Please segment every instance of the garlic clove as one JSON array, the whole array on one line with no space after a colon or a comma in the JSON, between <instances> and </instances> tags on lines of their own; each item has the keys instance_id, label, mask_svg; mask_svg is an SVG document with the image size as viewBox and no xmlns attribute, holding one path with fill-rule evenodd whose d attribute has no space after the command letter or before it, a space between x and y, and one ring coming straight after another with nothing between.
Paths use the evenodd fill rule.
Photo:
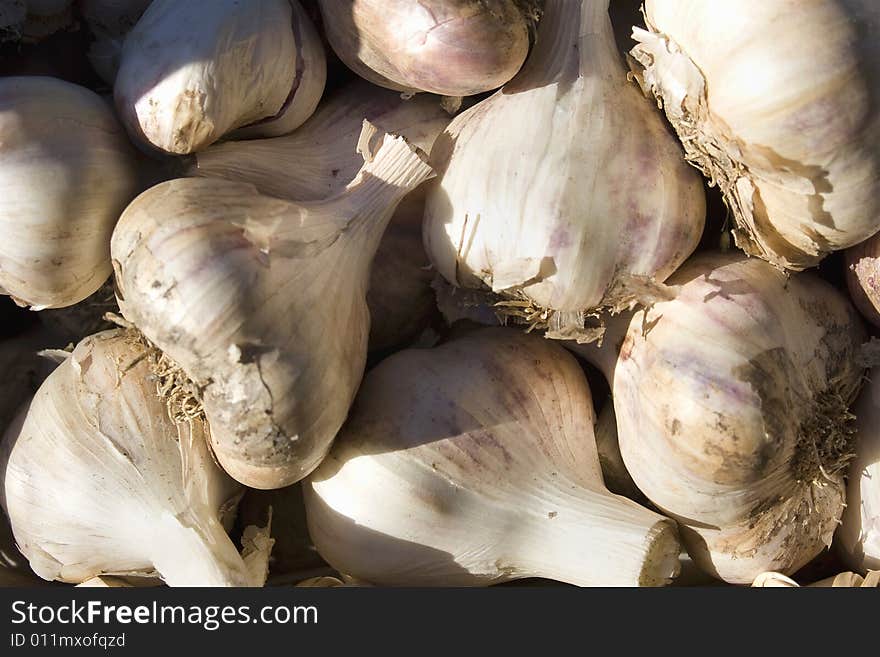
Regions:
<instances>
[{"instance_id":1,"label":"garlic clove","mask_svg":"<svg viewBox=\"0 0 880 657\"><path fill-rule=\"evenodd\" d=\"M756 577L751 585L752 587L765 588L779 587L786 588L795 588L799 587L798 583L792 579L778 572L765 572L760 574Z\"/></svg>"},{"instance_id":2,"label":"garlic clove","mask_svg":"<svg viewBox=\"0 0 880 657\"><path fill-rule=\"evenodd\" d=\"M298 204L262 195L250 185L210 179L183 179L163 183L142 194L127 208L111 240L121 312L196 383L210 428L212 447L221 464L233 477L255 489L281 488L300 480L319 464L346 415L365 368L369 318L365 301L370 265L388 221L400 200L434 173L405 139L375 134L363 169L342 193L325 201Z\"/></svg>"},{"instance_id":3,"label":"garlic clove","mask_svg":"<svg viewBox=\"0 0 880 657\"><path fill-rule=\"evenodd\" d=\"M753 5L734 0L706 3L701 0L646 0L645 7L646 29L634 28L633 38L640 43L631 52L637 78L655 95L681 139L689 161L720 187L737 224L734 233L738 246L781 267L800 270L816 265L827 253L857 244L878 231L880 212L880 114L877 109L880 48L874 34L880 25L880 14L874 1L817 0L798 13L797 20L792 22L787 0L772 0Z\"/></svg>"},{"instance_id":4,"label":"garlic clove","mask_svg":"<svg viewBox=\"0 0 880 657\"><path fill-rule=\"evenodd\" d=\"M500 91L456 117L435 144L431 157L439 177L429 194L424 225L425 246L434 266L451 285L481 292L503 317L534 329L548 329L547 337L592 340L599 335L588 324L600 308L618 309L664 297L663 282L697 246L705 218L705 196L699 177L683 161L680 147L637 88L627 80L608 14L608 0L548 3L539 26L536 46L520 73Z\"/></svg>"},{"instance_id":5,"label":"garlic clove","mask_svg":"<svg viewBox=\"0 0 880 657\"><path fill-rule=\"evenodd\" d=\"M259 586L220 523L220 511L237 493L237 486L212 462L203 427L200 421L173 423L150 378L150 358L142 343L129 332L116 330L89 337L46 380L6 434L0 459L0 501L8 514L17 544L35 572L44 579L78 583L102 574L148 576L156 573L170 586Z\"/></svg>"},{"instance_id":6,"label":"garlic clove","mask_svg":"<svg viewBox=\"0 0 880 657\"><path fill-rule=\"evenodd\" d=\"M880 327L880 236L875 236L847 250L845 254L846 266L846 282L850 297L864 318L876 327Z\"/></svg>"},{"instance_id":7,"label":"garlic clove","mask_svg":"<svg viewBox=\"0 0 880 657\"><path fill-rule=\"evenodd\" d=\"M880 570L880 423L880 384L877 380L875 369L870 371L865 386L855 407L856 424L854 457L849 465L846 508L835 538L837 548L847 566L859 572L870 570Z\"/></svg>"},{"instance_id":8,"label":"garlic clove","mask_svg":"<svg viewBox=\"0 0 880 657\"><path fill-rule=\"evenodd\" d=\"M303 485L309 530L321 555L337 570L380 585L479 586L527 577L545 577L580 585L663 585L677 574L679 547L675 523L605 490L592 431L594 420L588 384L577 362L556 344L509 329L492 328L475 331L432 350L411 349L396 353L367 374L349 418L327 458Z\"/></svg>"},{"instance_id":9,"label":"garlic clove","mask_svg":"<svg viewBox=\"0 0 880 657\"><path fill-rule=\"evenodd\" d=\"M466 0L426 0L416 3L404 0L319 0L324 26L329 42L340 59L360 76L377 85L410 94L423 91L454 97L472 95L498 88L512 78L523 64L529 49L529 28L537 16L537 2L520 2L516 0L487 0L477 3Z\"/></svg>"},{"instance_id":10,"label":"garlic clove","mask_svg":"<svg viewBox=\"0 0 880 657\"><path fill-rule=\"evenodd\" d=\"M770 570L790 575L828 546L844 508L843 468L852 451L852 416L848 408L861 384L863 371L856 361L866 333L852 306L834 288L808 273L789 277L764 261L734 254L705 253L693 258L669 279L678 296L635 313L618 335L612 322L602 350L586 345L612 385L620 449L626 468L641 491L659 508L681 523L683 540L696 563L707 572L732 583L751 583L759 573Z\"/></svg>"},{"instance_id":11,"label":"garlic clove","mask_svg":"<svg viewBox=\"0 0 880 657\"><path fill-rule=\"evenodd\" d=\"M0 291L13 297L18 304L38 309L71 306L96 291L110 276L109 237L120 213L139 190L135 156L111 110L98 95L82 87L49 77L9 77L0 79L0 234Z\"/></svg>"},{"instance_id":12,"label":"garlic clove","mask_svg":"<svg viewBox=\"0 0 880 657\"><path fill-rule=\"evenodd\" d=\"M200 150L238 128L240 136L272 136L293 130L312 114L323 92L327 68L323 50L313 26L296 0L255 0L245 4L234 0L154 0L125 40L114 90L116 104L126 129L137 143L179 155Z\"/></svg>"}]
</instances>

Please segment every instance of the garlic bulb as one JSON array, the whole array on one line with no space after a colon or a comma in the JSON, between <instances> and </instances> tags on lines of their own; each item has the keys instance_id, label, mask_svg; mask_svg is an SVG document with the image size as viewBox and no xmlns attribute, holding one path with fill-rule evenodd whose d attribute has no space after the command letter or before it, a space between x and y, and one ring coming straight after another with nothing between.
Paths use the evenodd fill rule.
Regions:
<instances>
[{"instance_id":1,"label":"garlic bulb","mask_svg":"<svg viewBox=\"0 0 880 657\"><path fill-rule=\"evenodd\" d=\"M865 332L854 310L835 288L807 273L790 278L764 261L734 254L704 253L692 259L668 280L677 297L635 313L621 330L609 323L609 334L618 333L599 350L589 344L580 351L595 361L611 380L621 455L636 485L656 506L681 523L687 549L699 567L731 583L750 583L762 571L790 574L828 547L844 507L843 468L852 452L851 404L861 383L862 372L856 361Z\"/></svg>"},{"instance_id":2,"label":"garlic bulb","mask_svg":"<svg viewBox=\"0 0 880 657\"><path fill-rule=\"evenodd\" d=\"M864 578L854 572L846 572L806 585L810 587L855 587L870 588L880 586L880 571L874 571ZM777 572L765 572L757 576L751 586L756 587L779 587L796 588L800 586L796 581Z\"/></svg>"},{"instance_id":3,"label":"garlic bulb","mask_svg":"<svg viewBox=\"0 0 880 657\"><path fill-rule=\"evenodd\" d=\"M416 3L408 0L319 0L324 26L331 47L344 63L366 80L386 88L409 93L424 91L454 97L474 95L500 87L514 76L522 65L529 51L529 27L537 17L537 2L524 0L425 0Z\"/></svg>"},{"instance_id":4,"label":"garlic bulb","mask_svg":"<svg viewBox=\"0 0 880 657\"><path fill-rule=\"evenodd\" d=\"M880 235L871 238L851 248L846 251L846 281L851 298L863 317L876 327L880 327Z\"/></svg>"},{"instance_id":5,"label":"garlic bulb","mask_svg":"<svg viewBox=\"0 0 880 657\"><path fill-rule=\"evenodd\" d=\"M592 432L594 419L588 383L575 359L554 343L511 329L491 328L474 331L432 350L409 349L393 355L367 374L349 418L329 455L303 485L310 533L321 555L336 569L380 585L477 586L527 577L545 577L580 585L663 585L677 573L679 545L675 523L605 490Z\"/></svg>"},{"instance_id":6,"label":"garlic bulb","mask_svg":"<svg viewBox=\"0 0 880 657\"><path fill-rule=\"evenodd\" d=\"M869 569L880 570L880 381L875 368L869 375L855 409L856 421L855 456L850 464L847 485L847 505L836 538L836 544L847 566L861 572Z\"/></svg>"},{"instance_id":7,"label":"garlic bulb","mask_svg":"<svg viewBox=\"0 0 880 657\"><path fill-rule=\"evenodd\" d=\"M118 216L138 190L135 156L111 110L98 95L82 87L48 77L0 77L0 235L0 292L11 296L21 305L29 305L35 310L73 305L96 291L110 275L109 238Z\"/></svg>"},{"instance_id":8,"label":"garlic bulb","mask_svg":"<svg viewBox=\"0 0 880 657\"><path fill-rule=\"evenodd\" d=\"M125 40L114 90L116 104L125 127L137 142L176 154L194 153L233 131L238 137L273 136L292 131L313 113L322 95L326 78L326 63L323 47L314 28L297 0L255 0L245 3L234 0L154 0Z\"/></svg>"},{"instance_id":9,"label":"garlic bulb","mask_svg":"<svg viewBox=\"0 0 880 657\"><path fill-rule=\"evenodd\" d=\"M7 41L21 41L27 43L38 42L61 30L71 27L74 23L72 9L73 0L4 0L0 5L0 43Z\"/></svg>"},{"instance_id":10,"label":"garlic bulb","mask_svg":"<svg viewBox=\"0 0 880 657\"><path fill-rule=\"evenodd\" d=\"M385 132L401 135L417 147L429 152L435 140L451 119L436 97L424 95L405 101L398 94L359 80L348 85L325 102L303 126L291 134L269 139L228 142L217 144L192 157L185 174L253 183L261 193L297 201L309 201L327 198L342 191L357 173L364 161L356 151L364 117ZM386 349L408 341L427 325L434 310L434 295L430 286L433 276L422 244L421 225L424 212L425 190L422 186L400 203L382 240L373 265L367 299L371 317L370 350Z\"/></svg>"},{"instance_id":11,"label":"garlic bulb","mask_svg":"<svg viewBox=\"0 0 880 657\"><path fill-rule=\"evenodd\" d=\"M344 420L364 370L369 322L365 298L371 261L397 203L434 173L419 153L402 138L376 135L367 123L360 145L367 161L358 175L341 193L325 201L298 204L259 194L252 185L212 179L180 179L157 185L137 198L123 214L111 241L121 311L199 386L215 454L228 473L251 488L281 488L300 480L319 464Z\"/></svg>"},{"instance_id":12,"label":"garlic bulb","mask_svg":"<svg viewBox=\"0 0 880 657\"><path fill-rule=\"evenodd\" d=\"M721 189L736 221L735 240L745 250L779 266L798 270L813 266L829 252L857 244L880 229L880 115L877 108L880 70L880 44L875 35L880 26L880 13L874 0L810 0L799 4L793 18L791 1L779 0L745 3L740 0L645 0L646 30L635 28L633 37L639 42L631 54L643 68L637 74L658 99L684 145L688 159Z\"/></svg>"},{"instance_id":13,"label":"garlic bulb","mask_svg":"<svg viewBox=\"0 0 880 657\"><path fill-rule=\"evenodd\" d=\"M82 0L80 6L82 15L96 39L89 48L88 57L94 69L103 80L112 86L115 80L123 45L125 38L149 6L152 0Z\"/></svg>"},{"instance_id":14,"label":"garlic bulb","mask_svg":"<svg viewBox=\"0 0 880 657\"><path fill-rule=\"evenodd\" d=\"M212 462L201 421L174 424L150 380L150 368L144 347L132 336L119 330L100 333L79 343L69 358L46 379L31 403L6 434L0 459L1 502L8 513L17 544L35 572L44 579L78 583L98 575L159 575L171 586L210 585L261 585L259 562L249 569L221 525L221 514L237 501L237 486Z\"/></svg>"},{"instance_id":15,"label":"garlic bulb","mask_svg":"<svg viewBox=\"0 0 880 657\"><path fill-rule=\"evenodd\" d=\"M439 177L428 198L423 236L430 259L445 279L456 286L491 291L499 300L496 310L533 327L549 328L548 337L596 338L597 333L585 326L586 316L605 306L615 309L655 298L661 291L656 284L672 273L697 246L705 216L705 197L699 178L683 161L680 148L644 97L627 81L608 15L608 0L549 2L538 28L537 45L522 71L504 89L456 117L431 152Z\"/></svg>"}]
</instances>

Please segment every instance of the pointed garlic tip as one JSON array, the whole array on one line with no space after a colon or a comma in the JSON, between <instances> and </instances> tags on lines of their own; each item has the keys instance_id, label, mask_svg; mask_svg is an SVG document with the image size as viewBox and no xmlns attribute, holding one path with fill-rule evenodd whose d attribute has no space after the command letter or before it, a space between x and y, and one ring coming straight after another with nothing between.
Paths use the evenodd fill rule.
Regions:
<instances>
[{"instance_id":1,"label":"pointed garlic tip","mask_svg":"<svg viewBox=\"0 0 880 657\"><path fill-rule=\"evenodd\" d=\"M640 490L661 510L681 523L684 542L693 560L708 573L732 583L750 583L764 570L790 575L829 546L844 508L844 471L853 449L853 416L848 407L861 385L863 372L855 359L865 338L864 327L846 299L827 283L807 273L789 277L765 261L740 255L709 252L693 258L670 279L681 288L677 297L634 314L611 373L620 450L627 470Z\"/></svg>"},{"instance_id":2,"label":"pointed garlic tip","mask_svg":"<svg viewBox=\"0 0 880 657\"><path fill-rule=\"evenodd\" d=\"M877 368L872 368L869 373L854 412L856 418L854 456L848 467L847 500L841 524L836 535L836 545L847 566L857 571L880 570L880 381L877 376Z\"/></svg>"},{"instance_id":3,"label":"pointed garlic tip","mask_svg":"<svg viewBox=\"0 0 880 657\"><path fill-rule=\"evenodd\" d=\"M371 159L340 194L326 201L298 204L259 194L252 185L209 179L183 179L162 183L145 192L126 209L114 233L111 245L122 313L192 381L210 428L211 445L221 465L232 477L254 489L281 488L301 480L320 463L345 418L364 370L369 322L365 298L371 262L387 225L401 199L434 174L424 157L402 137L384 136Z\"/></svg>"},{"instance_id":4,"label":"pointed garlic tip","mask_svg":"<svg viewBox=\"0 0 880 657\"><path fill-rule=\"evenodd\" d=\"M235 129L247 129L246 136L273 135L297 128L314 110L323 92L327 66L316 33L296 0L255 0L246 4L233 0L154 0L125 40L114 91L117 108L130 136L143 145L179 155L201 150Z\"/></svg>"},{"instance_id":5,"label":"pointed garlic tip","mask_svg":"<svg viewBox=\"0 0 880 657\"><path fill-rule=\"evenodd\" d=\"M615 312L638 305L648 305L669 292L661 285L698 245L705 218L705 196L698 174L683 161L681 148L647 100L626 79L604 2L574 0L548 3L538 28L537 44L522 70L501 90L455 117L430 154L439 177L429 193L425 214L424 243L434 267L452 285L481 293L503 320L546 331L547 337L591 341L601 337L594 316L603 309Z\"/></svg>"},{"instance_id":6,"label":"pointed garlic tip","mask_svg":"<svg viewBox=\"0 0 880 657\"><path fill-rule=\"evenodd\" d=\"M151 378L150 357L141 341L130 332L116 330L93 335L79 343L71 356L47 378L28 407L23 410L5 435L0 463L1 498L17 543L33 570L43 579L79 583L106 573L135 576L157 574L171 586L239 586L253 584L253 577L221 525L219 515L236 486L211 460L204 429L199 421L177 424L171 420Z\"/></svg>"},{"instance_id":7,"label":"pointed garlic tip","mask_svg":"<svg viewBox=\"0 0 880 657\"><path fill-rule=\"evenodd\" d=\"M633 33L638 43L631 53L646 85L656 97L679 136L689 161L720 187L737 225L733 235L741 248L780 267L801 270L814 266L829 253L855 245L876 233L880 209L880 110L876 102L876 82L880 69L880 42L858 26L875 25L880 16L877 3L818 1L799 15L798 30L772 29L787 17L790 6L785 0L770 0L754 6L731 0L706 3L701 0L648 0L645 4L646 29ZM755 62L763 63L761 77L754 77ZM733 31L731 38L717 38ZM728 54L739 53L733 62Z\"/></svg>"},{"instance_id":8,"label":"pointed garlic tip","mask_svg":"<svg viewBox=\"0 0 880 657\"><path fill-rule=\"evenodd\" d=\"M111 110L96 93L76 85L49 77L8 77L0 79L0 233L4 236L0 251L0 289L21 304L37 308L55 308L73 305L96 291L111 274L108 245L110 234L122 210L138 191L135 154Z\"/></svg>"},{"instance_id":9,"label":"pointed garlic tip","mask_svg":"<svg viewBox=\"0 0 880 657\"><path fill-rule=\"evenodd\" d=\"M479 586L525 577L544 577L581 585L665 585L678 573L680 546L674 522L605 490L592 435L593 415L589 387L575 359L560 347L537 336L499 328L477 330L431 350L410 349L395 354L367 374L347 422L326 459L303 485L310 534L322 557L337 570L380 585Z\"/></svg>"},{"instance_id":10,"label":"pointed garlic tip","mask_svg":"<svg viewBox=\"0 0 880 657\"><path fill-rule=\"evenodd\" d=\"M462 2L458 0L431 0L415 3L405 0L320 0L324 26L329 41L339 58L351 69L374 84L404 92L424 91L446 96L469 96L498 88L512 78L523 64L529 49L529 28L534 16L522 6L530 4L511 0L486 0L479 2Z\"/></svg>"}]
</instances>

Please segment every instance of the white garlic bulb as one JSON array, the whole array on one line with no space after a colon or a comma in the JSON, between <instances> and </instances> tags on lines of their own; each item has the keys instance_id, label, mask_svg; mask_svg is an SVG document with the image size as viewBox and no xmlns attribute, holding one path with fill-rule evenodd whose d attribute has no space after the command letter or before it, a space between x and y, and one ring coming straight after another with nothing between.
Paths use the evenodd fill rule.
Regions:
<instances>
[{"instance_id":1,"label":"white garlic bulb","mask_svg":"<svg viewBox=\"0 0 880 657\"><path fill-rule=\"evenodd\" d=\"M682 141L689 160L723 191L737 225L734 235L740 247L781 267L800 270L814 265L829 252L855 245L880 230L880 77L880 11L875 0L806 0L795 7L787 0L744 2L740 0L645 0L646 30L635 28L633 36L639 43L631 52L642 68L636 73L659 100Z\"/></svg>"},{"instance_id":2,"label":"white garlic bulb","mask_svg":"<svg viewBox=\"0 0 880 657\"><path fill-rule=\"evenodd\" d=\"M453 97L468 96L496 89L511 79L521 67L529 50L529 27L537 16L537 3L520 0L423 0L419 3L406 0L319 0L327 38L340 59L363 78L383 87L409 93L424 91Z\"/></svg>"},{"instance_id":3,"label":"white garlic bulb","mask_svg":"<svg viewBox=\"0 0 880 657\"><path fill-rule=\"evenodd\" d=\"M605 489L593 435L594 416L588 383L576 360L557 344L511 329L489 328L472 332L432 350L409 349L391 356L367 374L349 419L325 461L303 484L310 533L321 555L337 570L380 585L478 586L526 577L544 577L581 585L663 585L677 574L679 547L675 523Z\"/></svg>"},{"instance_id":4,"label":"white garlic bulb","mask_svg":"<svg viewBox=\"0 0 880 657\"><path fill-rule=\"evenodd\" d=\"M880 382L875 368L869 376L855 408L856 423L855 456L850 464L847 485L847 505L836 538L836 545L848 566L860 572L871 569L880 571Z\"/></svg>"},{"instance_id":5,"label":"white garlic bulb","mask_svg":"<svg viewBox=\"0 0 880 657\"><path fill-rule=\"evenodd\" d=\"M17 543L33 570L44 579L78 583L100 575L158 575L172 586L261 586L268 554L247 565L224 530L220 517L237 501L238 487L212 461L201 421L173 423L150 378L150 367L144 346L128 333L119 330L100 333L81 342L69 357L45 381L30 404L5 435L0 463L3 508L7 511Z\"/></svg>"},{"instance_id":6,"label":"white garlic bulb","mask_svg":"<svg viewBox=\"0 0 880 657\"><path fill-rule=\"evenodd\" d=\"M343 421L362 377L366 359L369 317L365 300L371 261L398 202L434 173L422 156L402 138L376 134L367 123L360 146L367 160L357 177L341 193L328 200L299 204L259 194L252 185L221 180L189 178L162 183L141 195L125 211L113 235L112 248L121 312L186 373L200 389L214 452L228 473L251 488L281 488L302 479L321 461Z\"/></svg>"},{"instance_id":7,"label":"white garlic bulb","mask_svg":"<svg viewBox=\"0 0 880 657\"><path fill-rule=\"evenodd\" d=\"M313 113L321 97L326 79L326 63L323 47L313 25L297 0L252 0L246 3L235 0L154 0L125 39L114 90L116 104L124 125L136 142L178 155L200 150L229 133L244 137L280 135L297 128Z\"/></svg>"},{"instance_id":8,"label":"white garlic bulb","mask_svg":"<svg viewBox=\"0 0 880 657\"><path fill-rule=\"evenodd\" d=\"M686 259L698 243L705 218L705 197L699 176L684 163L679 145L636 86L628 83L607 10L609 0L576 0L548 3L538 29L537 44L521 72L501 90L455 118L430 154L439 177L428 197L424 230L426 249L437 270L453 285L494 293L498 312L537 328L549 328L548 337L594 339L598 333L585 325L588 317L602 307L618 308L662 296L658 285Z\"/></svg>"},{"instance_id":9,"label":"white garlic bulb","mask_svg":"<svg viewBox=\"0 0 880 657\"><path fill-rule=\"evenodd\" d=\"M214 145L193 157L185 173L189 175L221 178L254 184L261 193L297 201L324 199L341 192L357 173L364 161L356 150L364 118L385 132L401 135L414 145L428 151L451 119L436 96L421 95L406 101L396 93L359 80L350 84L328 99L304 125L289 135L268 139L233 141ZM367 300L371 315L370 350L386 349L410 340L429 322L434 309L434 294L430 284L434 276L423 248L421 229L426 193L423 185L400 203L384 235L372 267Z\"/></svg>"},{"instance_id":10,"label":"white garlic bulb","mask_svg":"<svg viewBox=\"0 0 880 657\"><path fill-rule=\"evenodd\" d=\"M763 570L791 574L829 546L844 506L844 467L852 451L851 404L860 386L863 372L857 357L866 332L849 302L827 283L807 273L789 277L764 261L733 254L704 253L693 258L668 280L677 297L635 313L616 339L610 339L601 351L588 344L578 351L598 363L612 383L620 449L626 468L641 491L659 508L680 522L689 553L702 569L731 583L750 583Z\"/></svg>"},{"instance_id":11,"label":"white garlic bulb","mask_svg":"<svg viewBox=\"0 0 880 657\"><path fill-rule=\"evenodd\" d=\"M0 235L0 293L11 295L19 304L38 309L70 306L84 299L97 290L110 276L109 238L120 213L138 191L135 154L111 110L98 95L82 87L49 77L9 77L0 79Z\"/></svg>"}]
</instances>

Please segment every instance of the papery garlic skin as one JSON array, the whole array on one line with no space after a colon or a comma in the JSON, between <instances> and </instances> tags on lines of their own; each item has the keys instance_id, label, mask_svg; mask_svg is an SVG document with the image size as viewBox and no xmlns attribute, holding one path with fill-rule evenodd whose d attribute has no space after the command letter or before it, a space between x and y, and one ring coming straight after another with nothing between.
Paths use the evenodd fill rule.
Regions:
<instances>
[{"instance_id":1,"label":"papery garlic skin","mask_svg":"<svg viewBox=\"0 0 880 657\"><path fill-rule=\"evenodd\" d=\"M450 117L436 96L422 95L404 101L398 94L359 80L348 85L327 100L304 125L289 135L269 139L236 141L217 144L194 156L185 171L186 175L220 178L251 183L262 193L297 201L324 199L339 193L356 175L364 160L356 151L364 118L383 131L403 136L415 146L429 152L437 137L449 123ZM426 192L424 186L409 195L400 203L384 235L372 267L368 297L371 319L370 350L389 348L412 339L430 320L434 305L434 295L430 286L434 275L422 245L421 228Z\"/></svg>"},{"instance_id":2,"label":"papery garlic skin","mask_svg":"<svg viewBox=\"0 0 880 657\"><path fill-rule=\"evenodd\" d=\"M426 0L415 2L408 0L319 0L324 26L329 42L340 59L360 76L377 85L406 93L423 91L448 96L468 96L496 89L511 79L521 67L529 51L529 25L534 16L527 15L527 3L514 0Z\"/></svg>"},{"instance_id":3,"label":"papery garlic skin","mask_svg":"<svg viewBox=\"0 0 880 657\"><path fill-rule=\"evenodd\" d=\"M109 237L121 212L138 190L135 155L112 111L97 94L77 85L46 77L10 77L0 79L0 235L0 292L12 296L18 304L38 309L71 306L96 291L110 276Z\"/></svg>"},{"instance_id":4,"label":"papery garlic skin","mask_svg":"<svg viewBox=\"0 0 880 657\"><path fill-rule=\"evenodd\" d=\"M349 418L329 455L303 485L310 533L321 555L336 569L379 585L480 586L526 577L545 577L580 585L663 585L677 574L679 545L673 522L605 490L592 432L594 418L588 384L575 359L554 343L511 329L492 328L475 331L432 350L409 349L393 355L367 374Z\"/></svg>"},{"instance_id":5,"label":"papery garlic skin","mask_svg":"<svg viewBox=\"0 0 880 657\"><path fill-rule=\"evenodd\" d=\"M200 150L236 129L246 136L283 134L297 127L314 111L322 94L327 74L323 50L313 26L296 0L255 0L245 3L234 0L154 0L125 40L114 90L116 104L121 118L132 138L141 144L175 154L185 154Z\"/></svg>"},{"instance_id":6,"label":"papery garlic skin","mask_svg":"<svg viewBox=\"0 0 880 657\"><path fill-rule=\"evenodd\" d=\"M439 177L428 198L424 230L425 245L434 266L452 285L490 291L509 304L499 309L531 325L550 329L548 337L589 337L584 334L584 316L602 307L619 307L653 298L654 289L685 260L699 242L705 216L705 200L700 178L684 163L680 148L649 103L627 79L607 12L608 0L549 2L539 26L536 46L521 72L499 92L456 117L431 152Z\"/></svg>"},{"instance_id":7,"label":"papery garlic skin","mask_svg":"<svg viewBox=\"0 0 880 657\"><path fill-rule=\"evenodd\" d=\"M877 379L875 368L869 375L854 411L856 416L855 456L849 466L847 485L847 506L836 536L836 547L849 567L863 573L867 570L880 570L880 383Z\"/></svg>"},{"instance_id":8,"label":"papery garlic skin","mask_svg":"<svg viewBox=\"0 0 880 657\"><path fill-rule=\"evenodd\" d=\"M788 0L745 3L740 0L646 0L645 11L648 30L636 28L633 36L639 43L632 51L643 86L655 94L682 140L689 160L723 191L737 225L734 235L740 247L781 267L798 270L816 265L827 253L859 243L880 229L880 113L877 108L880 91L880 47L875 35L880 26L880 13L874 0L809 0L798 4L795 15Z\"/></svg>"},{"instance_id":9,"label":"papery garlic skin","mask_svg":"<svg viewBox=\"0 0 880 657\"><path fill-rule=\"evenodd\" d=\"M370 319L365 301L370 265L386 226L401 198L433 175L433 171L403 138L371 135L382 144L375 150L364 146L368 163L342 193L326 201L298 204L259 194L252 185L211 179L180 179L158 185L137 198L125 212L113 236L112 249L121 311L199 386L215 454L226 471L250 488L281 488L302 479L321 461L347 413L364 370Z\"/></svg>"},{"instance_id":10,"label":"papery garlic skin","mask_svg":"<svg viewBox=\"0 0 880 657\"><path fill-rule=\"evenodd\" d=\"M844 507L843 467L851 451L850 405L860 386L863 372L856 360L866 333L854 309L838 291L809 273L789 278L766 262L741 255L709 253L695 257L668 280L677 291L676 298L634 313L613 369L610 373L622 458L636 485L656 506L680 522L689 553L702 569L732 583L750 583L762 571L795 572L829 545Z\"/></svg>"},{"instance_id":11,"label":"papery garlic skin","mask_svg":"<svg viewBox=\"0 0 880 657\"><path fill-rule=\"evenodd\" d=\"M209 453L203 425L198 421L178 425L171 421L153 383L143 345L129 334L118 330L94 335L78 344L69 358L48 377L30 404L6 434L0 453L0 500L8 513L17 544L35 572L44 579L78 583L100 575L160 575L170 586L257 586L220 521L220 512L238 493L236 485L215 465Z\"/></svg>"}]
</instances>

